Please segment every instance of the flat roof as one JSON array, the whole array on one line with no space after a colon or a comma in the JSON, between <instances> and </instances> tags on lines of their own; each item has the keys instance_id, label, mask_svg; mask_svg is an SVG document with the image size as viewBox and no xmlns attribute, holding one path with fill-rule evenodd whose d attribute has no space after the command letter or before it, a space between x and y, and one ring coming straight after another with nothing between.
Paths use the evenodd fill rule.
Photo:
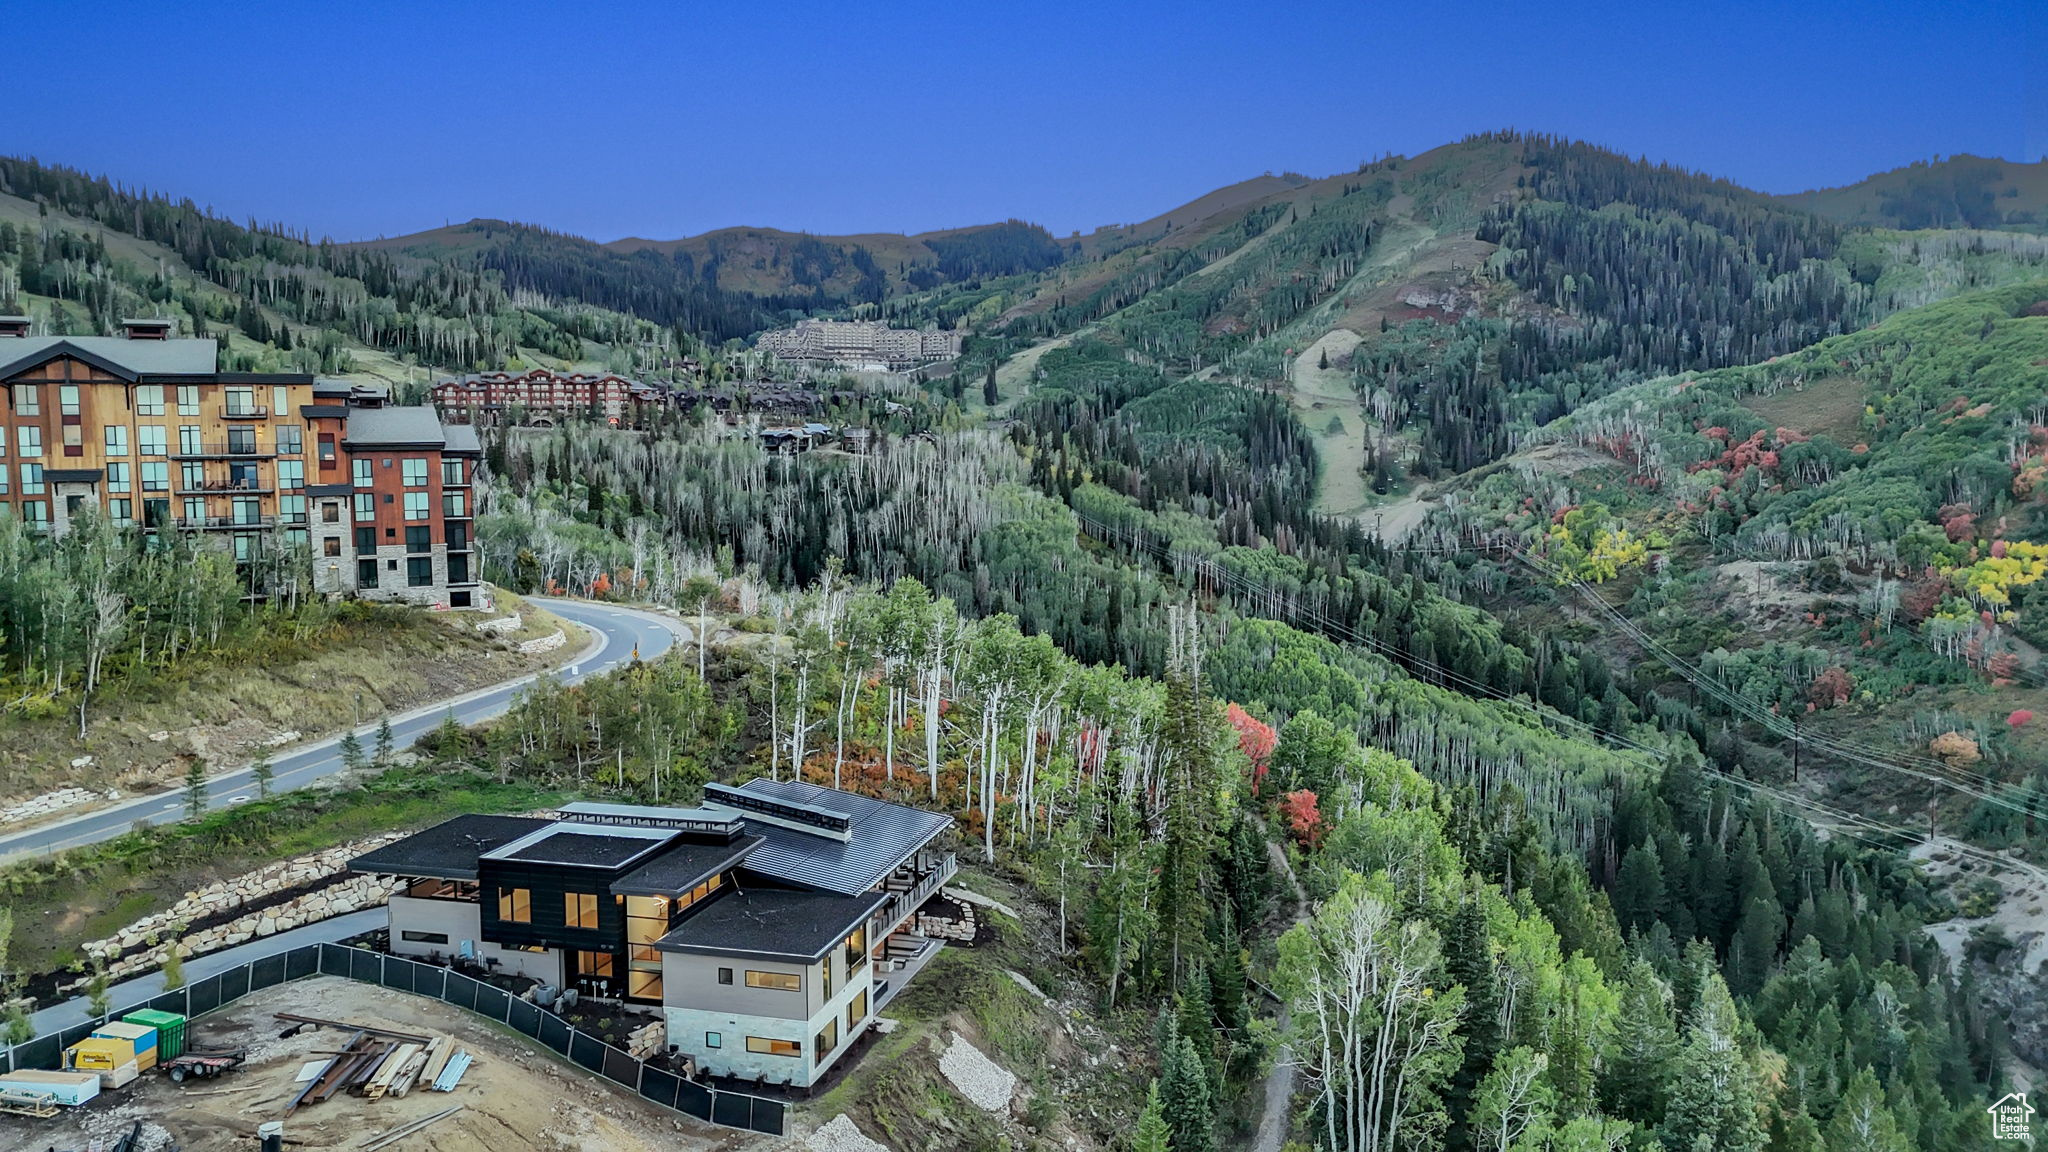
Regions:
<instances>
[{"instance_id":1,"label":"flat roof","mask_svg":"<svg viewBox=\"0 0 2048 1152\"><path fill-rule=\"evenodd\" d=\"M434 827L360 855L349 862L350 871L460 880L477 880L479 859L487 852L513 842L553 823L549 820L532 817L472 814L455 817Z\"/></svg>"},{"instance_id":2,"label":"flat roof","mask_svg":"<svg viewBox=\"0 0 2048 1152\"><path fill-rule=\"evenodd\" d=\"M494 861L560 865L614 870L636 863L664 846L675 835L674 830L591 825L563 822L550 822L526 835L483 853L481 858Z\"/></svg>"},{"instance_id":3,"label":"flat roof","mask_svg":"<svg viewBox=\"0 0 2048 1152\"><path fill-rule=\"evenodd\" d=\"M694 841L685 834L663 851L613 881L610 887L613 892L632 895L679 896L713 875L739 864L746 854L762 842L759 836L743 836L730 841L715 843Z\"/></svg>"},{"instance_id":4,"label":"flat roof","mask_svg":"<svg viewBox=\"0 0 2048 1152\"><path fill-rule=\"evenodd\" d=\"M763 843L747 857L747 868L779 880L847 895L867 892L954 822L950 816L797 781L773 781L757 777L737 789L740 793L773 803L843 816L849 824L843 838L827 829L800 830L784 822L750 818L746 810L735 810L749 831L762 837ZM713 789L706 788L707 803L715 805Z\"/></svg>"},{"instance_id":5,"label":"flat roof","mask_svg":"<svg viewBox=\"0 0 2048 1152\"><path fill-rule=\"evenodd\" d=\"M707 902L656 943L661 950L712 955L758 956L810 962L824 956L892 896L888 893L873 892L853 895L791 889L742 887Z\"/></svg>"},{"instance_id":6,"label":"flat roof","mask_svg":"<svg viewBox=\"0 0 2048 1152\"><path fill-rule=\"evenodd\" d=\"M435 410L429 406L402 406L397 407L353 408L348 410L345 440L352 445L427 446L438 447L445 444L444 431Z\"/></svg>"}]
</instances>

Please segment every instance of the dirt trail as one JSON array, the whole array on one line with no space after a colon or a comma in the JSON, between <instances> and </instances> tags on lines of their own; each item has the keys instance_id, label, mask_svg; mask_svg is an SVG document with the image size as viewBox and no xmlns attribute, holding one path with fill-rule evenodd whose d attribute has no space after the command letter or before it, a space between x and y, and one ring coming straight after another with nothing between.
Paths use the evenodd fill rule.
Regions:
<instances>
[{"instance_id":1,"label":"dirt trail","mask_svg":"<svg viewBox=\"0 0 2048 1152\"><path fill-rule=\"evenodd\" d=\"M1281 1152L1289 1128L1289 1108L1295 1087L1296 1065L1284 1037L1290 1019L1285 1002L1279 1006L1277 1021L1283 1037L1264 1083L1264 1101L1252 1152ZM1289 927L1310 915L1312 910L1306 893L1294 873L1283 849L1276 841L1267 841L1268 855L1280 872L1285 876L1295 895L1296 912L1289 922Z\"/></svg>"}]
</instances>

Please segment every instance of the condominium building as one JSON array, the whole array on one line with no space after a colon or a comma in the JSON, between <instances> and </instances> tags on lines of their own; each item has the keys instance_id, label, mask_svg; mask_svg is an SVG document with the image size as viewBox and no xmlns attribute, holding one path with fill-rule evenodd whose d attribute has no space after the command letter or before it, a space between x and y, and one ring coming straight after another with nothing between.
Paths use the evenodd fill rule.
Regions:
<instances>
[{"instance_id":1,"label":"condominium building","mask_svg":"<svg viewBox=\"0 0 2048 1152\"><path fill-rule=\"evenodd\" d=\"M851 321L808 319L798 321L792 328L762 333L757 346L784 361L834 364L859 369L901 372L927 363L958 357L964 337L959 332L895 328L878 321Z\"/></svg>"},{"instance_id":2,"label":"condominium building","mask_svg":"<svg viewBox=\"0 0 2048 1152\"><path fill-rule=\"evenodd\" d=\"M154 534L179 531L201 534L247 562L273 546L304 546L312 552L314 589L324 593L464 607L475 602L478 586L473 564L474 472L482 453L473 430L442 428L431 407L389 407L386 392L296 373L219 372L215 340L175 337L170 320L125 320L123 336L30 336L28 318L0 316L0 514L11 514L44 531L61 535L87 505L121 525Z\"/></svg>"},{"instance_id":3,"label":"condominium building","mask_svg":"<svg viewBox=\"0 0 2048 1152\"><path fill-rule=\"evenodd\" d=\"M554 818L465 815L350 861L352 871L401 878L407 886L390 900L390 949L394 954L472 964L594 996L660 1008L670 1044L698 1073L809 1086L834 1064L939 944L916 935L916 913L955 873L955 858L935 845L951 817L804 783L755 779L740 787L707 784L699 807L683 809L585 803L566 804Z\"/></svg>"},{"instance_id":4,"label":"condominium building","mask_svg":"<svg viewBox=\"0 0 2048 1152\"><path fill-rule=\"evenodd\" d=\"M589 416L619 423L637 415L642 409L670 405L669 391L611 374L560 373L540 367L522 373L500 372L478 373L439 382L433 388L433 402L445 414L459 417L470 423L494 422L505 419L508 412L520 411L524 423L551 425L563 417Z\"/></svg>"}]
</instances>

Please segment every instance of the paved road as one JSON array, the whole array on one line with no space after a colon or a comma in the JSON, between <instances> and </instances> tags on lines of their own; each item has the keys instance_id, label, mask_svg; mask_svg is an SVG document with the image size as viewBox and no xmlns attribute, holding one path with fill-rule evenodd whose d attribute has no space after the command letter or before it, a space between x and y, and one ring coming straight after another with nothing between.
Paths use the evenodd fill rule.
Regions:
<instances>
[{"instance_id":1,"label":"paved road","mask_svg":"<svg viewBox=\"0 0 2048 1152\"><path fill-rule=\"evenodd\" d=\"M388 926L388 909L380 906L361 910L264 937L203 956L186 959L184 966L187 983L192 983L250 961L307 944L341 941ZM77 997L35 1012L32 1017L36 1035L42 1036L97 1019L90 1012L89 999ZM152 972L110 986L110 1004L117 1013L165 991L163 973Z\"/></svg>"},{"instance_id":2,"label":"paved road","mask_svg":"<svg viewBox=\"0 0 2048 1152\"><path fill-rule=\"evenodd\" d=\"M573 682L627 664L637 648L642 659L653 659L690 634L684 625L654 613L592 602L529 597L556 615L587 627L595 637L581 653L557 671L562 682ZM109 807L0 838L0 861L22 853L50 853L119 836L141 821L157 823L184 819L182 790L175 790L129 799ZM389 717L396 747L403 748L439 725L450 712L464 726L479 723L503 713L522 687L535 678L530 675ZM273 758L273 791L296 788L343 769L337 736L294 748ZM208 807L217 808L258 793L247 767L214 775L207 784ZM377 724L374 719L356 732L366 747L374 743Z\"/></svg>"}]
</instances>

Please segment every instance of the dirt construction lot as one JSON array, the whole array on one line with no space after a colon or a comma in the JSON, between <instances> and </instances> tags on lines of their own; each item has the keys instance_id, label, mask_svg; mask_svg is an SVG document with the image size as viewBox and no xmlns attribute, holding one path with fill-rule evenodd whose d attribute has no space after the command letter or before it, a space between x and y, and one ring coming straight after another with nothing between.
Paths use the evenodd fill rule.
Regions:
<instances>
[{"instance_id":1,"label":"dirt construction lot","mask_svg":"<svg viewBox=\"0 0 2048 1152\"><path fill-rule=\"evenodd\" d=\"M360 1148L388 1130L460 1103L462 1110L388 1146L391 1152L732 1152L770 1147L776 1141L704 1125L630 1096L511 1031L439 1002L337 978L318 978L260 991L191 1024L194 1048L250 1047L249 1064L217 1080L173 1085L155 1072L49 1121L0 1116L0 1150L105 1147L140 1120L146 1125L137 1152L155 1152L174 1140L183 1152L252 1152L258 1123L282 1119L287 1151ZM475 1058L456 1091L443 1094L421 1085L404 1096L373 1101L342 1094L283 1116L302 1086L294 1080L304 1064L331 1056L348 1042L349 1033L309 1028L286 1040L278 1011L380 1026L417 1034L447 1033Z\"/></svg>"}]
</instances>

